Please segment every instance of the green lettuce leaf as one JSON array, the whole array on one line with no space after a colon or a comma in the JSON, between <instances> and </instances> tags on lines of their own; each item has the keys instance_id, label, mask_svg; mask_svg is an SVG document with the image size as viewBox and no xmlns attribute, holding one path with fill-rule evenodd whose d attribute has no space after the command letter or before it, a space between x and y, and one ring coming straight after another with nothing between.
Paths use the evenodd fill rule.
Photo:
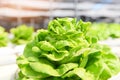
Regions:
<instances>
[{"instance_id":1,"label":"green lettuce leaf","mask_svg":"<svg viewBox=\"0 0 120 80\"><path fill-rule=\"evenodd\" d=\"M19 56L17 59L17 63L20 69L20 74L18 79L25 80L106 80L111 77L115 75L119 72L120 72L120 62L118 57L117 57L113 54L108 46L98 44L97 41L99 40L98 37L92 35L88 35L88 33L93 34L89 31L91 31L90 22L83 22L82 20L78 21L76 19L70 18L58 18L49 22L48 27L48 29L44 30L45 29L38 30L36 35L34 39L26 45L23 55ZM102 30L104 30L106 25L104 24L100 24L104 26ZM107 35L103 37L107 38ZM98 35L101 36L101 35L102 34Z\"/></svg>"},{"instance_id":2,"label":"green lettuce leaf","mask_svg":"<svg viewBox=\"0 0 120 80\"><path fill-rule=\"evenodd\" d=\"M15 27L17 28L13 28L9 31L15 36L10 40L14 43L17 44L23 44L27 43L27 42L32 40L33 36L33 27L30 27L25 25L21 25L19 26Z\"/></svg>"},{"instance_id":3,"label":"green lettuce leaf","mask_svg":"<svg viewBox=\"0 0 120 80\"><path fill-rule=\"evenodd\" d=\"M0 26L0 47L2 47L7 46L8 40L9 42L8 37L8 33L4 31L6 30L4 28Z\"/></svg>"}]
</instances>

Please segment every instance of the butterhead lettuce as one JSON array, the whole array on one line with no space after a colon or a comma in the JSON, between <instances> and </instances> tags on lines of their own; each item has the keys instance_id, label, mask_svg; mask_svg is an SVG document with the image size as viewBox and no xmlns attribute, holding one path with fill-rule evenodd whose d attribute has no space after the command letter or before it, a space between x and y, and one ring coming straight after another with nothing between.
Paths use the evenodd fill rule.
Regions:
<instances>
[{"instance_id":1,"label":"butterhead lettuce","mask_svg":"<svg viewBox=\"0 0 120 80\"><path fill-rule=\"evenodd\" d=\"M97 39L95 37L91 37L85 34L89 31L90 22L83 22L82 20L78 21L75 20L77 19L71 18L59 18L49 22L48 29L46 30L43 29L39 30L38 31L34 39L26 45L23 55L19 56L17 59L17 63L20 69L19 76L18 80L106 80L112 76L117 74L120 70L120 63L119 58L112 54L108 46L101 45L97 43Z\"/></svg>"},{"instance_id":2,"label":"butterhead lettuce","mask_svg":"<svg viewBox=\"0 0 120 80\"><path fill-rule=\"evenodd\" d=\"M6 30L4 28L0 26L0 47L7 46L8 40L8 33L4 31Z\"/></svg>"},{"instance_id":3,"label":"butterhead lettuce","mask_svg":"<svg viewBox=\"0 0 120 80\"><path fill-rule=\"evenodd\" d=\"M11 35L12 33L14 37L11 39L12 43L17 44L24 44L32 40L33 36L33 32L34 30L32 29L34 28L26 25L20 25L15 28L10 29Z\"/></svg>"}]
</instances>

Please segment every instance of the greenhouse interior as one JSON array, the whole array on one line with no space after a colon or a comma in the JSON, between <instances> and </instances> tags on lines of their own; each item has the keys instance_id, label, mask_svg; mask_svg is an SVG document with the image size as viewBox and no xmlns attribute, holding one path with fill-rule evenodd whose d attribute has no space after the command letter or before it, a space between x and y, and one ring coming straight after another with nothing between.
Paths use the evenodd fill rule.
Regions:
<instances>
[{"instance_id":1,"label":"greenhouse interior","mask_svg":"<svg viewBox=\"0 0 120 80\"><path fill-rule=\"evenodd\" d=\"M120 0L0 0L0 80L120 80Z\"/></svg>"}]
</instances>

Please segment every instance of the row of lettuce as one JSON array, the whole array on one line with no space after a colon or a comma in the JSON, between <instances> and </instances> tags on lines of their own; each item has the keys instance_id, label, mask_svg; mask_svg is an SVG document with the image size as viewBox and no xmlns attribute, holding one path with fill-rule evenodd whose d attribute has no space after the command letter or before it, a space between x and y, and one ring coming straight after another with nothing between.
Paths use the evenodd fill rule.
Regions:
<instances>
[{"instance_id":1,"label":"row of lettuce","mask_svg":"<svg viewBox=\"0 0 120 80\"><path fill-rule=\"evenodd\" d=\"M32 40L34 31L34 28L29 26L23 25L21 25L15 28L10 29L10 33L6 32L5 33L5 28L1 27L0 28L0 47L7 46L10 41L11 43L19 45L20 44L25 44L29 41Z\"/></svg>"},{"instance_id":2,"label":"row of lettuce","mask_svg":"<svg viewBox=\"0 0 120 80\"><path fill-rule=\"evenodd\" d=\"M41 29L37 31L35 36L33 40L27 44L22 55L17 58L17 63L19 67L20 70L18 74L19 76L17 80L107 80L111 77L119 73L120 71L120 62L118 57L113 54L108 46L97 44L98 39L96 37L88 35L88 32L91 32L90 26L90 22L77 21L76 19L70 18L59 18L49 22L48 27L47 29Z\"/></svg>"},{"instance_id":3,"label":"row of lettuce","mask_svg":"<svg viewBox=\"0 0 120 80\"><path fill-rule=\"evenodd\" d=\"M120 24L118 23L93 23L91 27L89 32L88 33L89 36L94 36L98 38L100 40L105 40L109 38L120 38Z\"/></svg>"},{"instance_id":4,"label":"row of lettuce","mask_svg":"<svg viewBox=\"0 0 120 80\"><path fill-rule=\"evenodd\" d=\"M18 26L15 28L10 29L10 33L12 36L10 39L9 35L10 37L9 33L5 32L5 29L2 27L0 27L0 47L7 46L9 42L12 42L14 44L24 44L33 39L34 28L26 25L21 25L19 26ZM114 23L93 23L90 27L90 29L88 33L87 31L87 35L93 37L97 37L99 41L100 40L105 40L109 38L120 38L120 24Z\"/></svg>"}]
</instances>

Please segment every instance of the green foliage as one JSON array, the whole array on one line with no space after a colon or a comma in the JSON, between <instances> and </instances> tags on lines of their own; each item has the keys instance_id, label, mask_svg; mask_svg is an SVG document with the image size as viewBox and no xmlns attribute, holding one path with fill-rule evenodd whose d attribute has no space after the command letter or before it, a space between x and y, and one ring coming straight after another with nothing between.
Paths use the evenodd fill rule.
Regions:
<instances>
[{"instance_id":1,"label":"green foliage","mask_svg":"<svg viewBox=\"0 0 120 80\"><path fill-rule=\"evenodd\" d=\"M0 47L7 46L8 40L8 33L4 31L6 30L4 28L0 26Z\"/></svg>"},{"instance_id":2,"label":"green foliage","mask_svg":"<svg viewBox=\"0 0 120 80\"><path fill-rule=\"evenodd\" d=\"M14 36L12 40L11 41L16 44L22 44L26 43L31 40L32 40L33 36L33 27L28 26L24 25L20 25L20 26L15 27L17 28L12 28L10 31Z\"/></svg>"},{"instance_id":3,"label":"green foliage","mask_svg":"<svg viewBox=\"0 0 120 80\"><path fill-rule=\"evenodd\" d=\"M87 34L88 36L92 36L93 38L93 36L98 38L100 40L104 40L110 38L120 38L120 24L114 23L93 23L91 26L90 30Z\"/></svg>"},{"instance_id":4,"label":"green foliage","mask_svg":"<svg viewBox=\"0 0 120 80\"><path fill-rule=\"evenodd\" d=\"M90 22L85 22L81 21L81 20L77 22L76 19L70 18L59 18L49 22L48 29L46 30L42 29L37 32L37 34L34 39L26 45L23 55L17 58L17 63L20 69L19 75L19 79L17 80L106 80L112 76L117 74L120 70L120 63L119 59L115 55L111 53L110 49L106 46L100 45L97 43L97 39L95 37L91 37L86 34L89 30Z\"/></svg>"}]
</instances>

